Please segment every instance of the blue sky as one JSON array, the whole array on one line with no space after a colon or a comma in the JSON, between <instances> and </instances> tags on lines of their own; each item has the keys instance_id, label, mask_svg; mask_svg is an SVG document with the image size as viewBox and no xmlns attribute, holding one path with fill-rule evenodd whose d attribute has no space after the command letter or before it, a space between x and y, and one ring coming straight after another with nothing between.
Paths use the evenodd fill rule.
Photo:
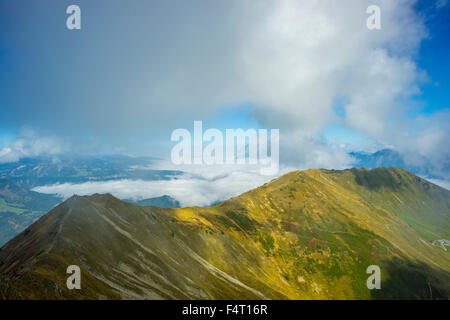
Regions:
<instances>
[{"instance_id":1,"label":"blue sky","mask_svg":"<svg viewBox=\"0 0 450 320\"><path fill-rule=\"evenodd\" d=\"M430 1L420 1L417 9L425 15L426 25L429 30L429 37L422 42L417 61L419 67L427 72L430 79L422 88L423 92L419 99L423 104L422 113L428 115L442 109L450 108L450 61L449 57L450 49L450 43L449 39L450 35L450 7L448 3L437 11L430 8Z\"/></svg>"},{"instance_id":2,"label":"blue sky","mask_svg":"<svg viewBox=\"0 0 450 320\"><path fill-rule=\"evenodd\" d=\"M416 162L431 163L440 170L448 166L450 153L447 142L450 101L449 59L450 5L445 1L362 1L350 0L337 4L331 1L303 2L290 1L240 2L203 1L160 3L137 0L131 5L121 1L75 1L82 9L82 30L70 31L65 28L66 9L73 1L44 1L34 2L0 0L0 149L9 148L20 156L50 152L77 153L118 153L167 156L171 147L170 134L176 127L192 128L193 120L203 120L206 127L225 128L279 128L282 136L281 157L290 165L301 167L344 167L350 164L342 155L349 150L373 150L390 146ZM382 30L367 31L365 8L374 2L382 9Z\"/></svg>"}]
</instances>

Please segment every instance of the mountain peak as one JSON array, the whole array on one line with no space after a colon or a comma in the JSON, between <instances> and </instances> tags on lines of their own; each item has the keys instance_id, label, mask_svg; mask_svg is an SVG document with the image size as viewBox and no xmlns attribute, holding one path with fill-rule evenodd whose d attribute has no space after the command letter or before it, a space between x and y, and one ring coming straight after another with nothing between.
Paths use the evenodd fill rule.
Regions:
<instances>
[{"instance_id":1,"label":"mountain peak","mask_svg":"<svg viewBox=\"0 0 450 320\"><path fill-rule=\"evenodd\" d=\"M101 193L94 193L96 194L88 195L79 195L75 194L70 197L65 201L72 203L78 201L91 201L95 202L116 201L121 201L110 193L99 194Z\"/></svg>"}]
</instances>

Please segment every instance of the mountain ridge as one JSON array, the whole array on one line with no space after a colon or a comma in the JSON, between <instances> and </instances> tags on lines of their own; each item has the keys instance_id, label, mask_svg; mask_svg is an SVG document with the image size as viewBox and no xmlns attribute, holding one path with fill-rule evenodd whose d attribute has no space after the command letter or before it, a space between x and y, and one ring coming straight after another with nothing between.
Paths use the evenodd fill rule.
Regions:
<instances>
[{"instance_id":1,"label":"mountain ridge","mask_svg":"<svg viewBox=\"0 0 450 320\"><path fill-rule=\"evenodd\" d=\"M58 206L0 249L0 297L11 299L37 298L68 299L306 299L436 298L449 299L450 257L447 252L431 244L432 240L449 239L449 224L450 192L401 169L378 169L320 170L294 171L241 195L207 208L194 207L173 209L140 206L122 201L111 195L74 196ZM76 263L82 270L82 290L66 290L65 285L65 267ZM382 268L382 290L369 291L366 287L366 268L374 263Z\"/></svg>"}]
</instances>

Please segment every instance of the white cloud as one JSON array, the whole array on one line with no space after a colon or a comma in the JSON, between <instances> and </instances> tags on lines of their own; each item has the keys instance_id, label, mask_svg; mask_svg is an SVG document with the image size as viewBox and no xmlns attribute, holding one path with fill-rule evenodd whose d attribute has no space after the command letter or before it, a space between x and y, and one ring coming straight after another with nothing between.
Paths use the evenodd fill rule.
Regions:
<instances>
[{"instance_id":1,"label":"white cloud","mask_svg":"<svg viewBox=\"0 0 450 320\"><path fill-rule=\"evenodd\" d=\"M20 158L19 154L8 147L4 147L6 148L0 149L0 163L4 163L15 162L19 160Z\"/></svg>"},{"instance_id":2,"label":"white cloud","mask_svg":"<svg viewBox=\"0 0 450 320\"><path fill-rule=\"evenodd\" d=\"M41 136L31 129L26 128L21 130L17 139L12 142L10 146L0 149L0 163L16 162L17 161L24 157L34 157L42 155L54 155L59 154L66 150L63 144L59 138L51 136Z\"/></svg>"},{"instance_id":3,"label":"white cloud","mask_svg":"<svg viewBox=\"0 0 450 320\"><path fill-rule=\"evenodd\" d=\"M331 123L337 122L369 135L383 145L391 145L403 152L414 145L415 140L404 135L415 123L415 119L406 119L412 96L420 92L420 84L426 77L415 62L418 49L427 32L422 19L415 11L416 0L322 0L310 1L288 0L234 0L228 1L191 1L187 4L164 2L143 2L135 6L118 2L107 11L111 22L127 13L127 25L91 21L93 27L83 35L89 46L82 48L89 59L83 60L82 69L91 71L75 73L71 79L81 86L70 86L69 79L62 81L57 76L49 86L46 79L55 76L43 71L45 89L57 87L61 97L60 103L48 103L46 94L37 106L56 105L55 110L37 110L41 118L52 117L50 123L58 124L65 133L70 127L78 135L80 126L114 141L131 136L128 140L121 140L127 148L129 143L141 147L145 138L169 142L171 131L181 125L190 125L194 119L206 120L225 105L243 102L255 103L253 115L262 127L280 129L281 161L299 167L342 167L351 163L342 150L317 142L315 136ZM381 7L381 30L368 30L366 26L366 7L375 3ZM429 135L422 143L421 157L432 158L436 149L442 149L441 138ZM337 120L334 109L338 100L346 114ZM17 116L21 120L28 113L29 104L24 104L26 110L18 109ZM74 87L78 99L66 99ZM105 31L115 36L105 38ZM60 70L64 66L58 65L53 70ZM138 139L136 132L144 132ZM438 7L447 2L440 0ZM445 125L436 129L445 130ZM65 32L61 39L67 39Z\"/></svg>"},{"instance_id":4,"label":"white cloud","mask_svg":"<svg viewBox=\"0 0 450 320\"><path fill-rule=\"evenodd\" d=\"M246 166L231 166L227 167L219 166L184 166L183 170L190 170L180 177L169 180L148 181L138 180L123 180L92 182L88 182L77 184L68 183L45 186L40 186L33 189L35 191L50 194L57 194L65 198L67 198L75 194L80 195L88 195L96 193L110 193L119 198L124 199L133 199L135 200L169 195L179 201L182 206L207 206L217 201L221 201L243 193L259 186L275 178L261 175L258 168ZM286 169L279 173L280 175L290 169ZM164 169L168 168L165 164L161 164ZM176 169L182 169L177 166ZM151 167L155 169L158 167Z\"/></svg>"},{"instance_id":5,"label":"white cloud","mask_svg":"<svg viewBox=\"0 0 450 320\"><path fill-rule=\"evenodd\" d=\"M425 77L423 72L418 69L414 60L420 43L427 35L425 27L413 8L415 1L377 1L381 8L382 16L382 30L372 31L366 28L366 9L371 1L306 1L282 0L278 1L264 1L258 4L247 2L246 21L252 22L240 26L244 31L239 36L234 63L239 71L232 87L228 86L209 91L213 95L224 90L233 98L256 103L254 115L263 127L280 128L281 136L282 159L301 166L318 167L340 167L350 164L343 152L317 142L315 135L331 122L336 121L334 106L338 99L344 101L345 117L343 124L371 136L385 144L391 144L393 139L388 125L396 118L403 118L407 111L408 99L420 92L418 85Z\"/></svg>"},{"instance_id":6,"label":"white cloud","mask_svg":"<svg viewBox=\"0 0 450 320\"><path fill-rule=\"evenodd\" d=\"M426 179L429 181L437 185L450 191L450 181L438 179Z\"/></svg>"},{"instance_id":7,"label":"white cloud","mask_svg":"<svg viewBox=\"0 0 450 320\"><path fill-rule=\"evenodd\" d=\"M407 163L416 166L424 166L429 170L430 174L450 180L450 128L448 124L450 123L450 108L428 116L422 116L417 118L416 122L402 130L397 129L397 134L393 134L394 129L391 129L390 132L397 148L405 155L405 159Z\"/></svg>"},{"instance_id":8,"label":"white cloud","mask_svg":"<svg viewBox=\"0 0 450 320\"><path fill-rule=\"evenodd\" d=\"M428 80L426 73L418 68L415 61L421 41L428 36L423 22L413 8L415 1L376 1L381 8L382 30L371 31L364 27L365 9L370 2L364 1L303 1L285 0L263 6L264 14L255 14L249 35L242 47L244 86L250 94L249 100L257 103L255 116L264 126L281 128L281 160L302 167L328 167L341 168L350 165L351 161L342 149L318 142L315 137L328 123L336 121L371 137L381 145L390 145L407 157L411 162L432 163L434 173L447 174L450 158L448 118L445 112L434 115L427 119L413 118L412 97L420 94L420 85ZM335 118L334 107L337 99L341 101L345 114L342 120Z\"/></svg>"}]
</instances>

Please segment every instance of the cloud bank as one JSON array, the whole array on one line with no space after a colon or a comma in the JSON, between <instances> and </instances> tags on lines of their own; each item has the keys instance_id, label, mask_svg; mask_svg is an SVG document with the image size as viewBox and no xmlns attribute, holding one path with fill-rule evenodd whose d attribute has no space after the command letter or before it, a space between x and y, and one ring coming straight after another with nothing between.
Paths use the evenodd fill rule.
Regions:
<instances>
[{"instance_id":1,"label":"cloud bank","mask_svg":"<svg viewBox=\"0 0 450 320\"><path fill-rule=\"evenodd\" d=\"M423 20L414 9L416 0L338 1L333 0L311 1L284 0L262 1L192 1L188 3L139 1L132 5L116 0L105 2L79 1L86 15L81 33L70 33L57 27L58 19L51 9L55 2L43 1L23 14L15 4L8 10L0 10L17 18L16 36L1 34L33 68L22 68L23 61L12 62L12 68L6 68L0 80L5 93L0 100L0 116L12 123L27 123L50 128L58 134L68 135L83 145L86 135L97 137L100 145L109 144L127 152L147 150L151 154L155 145L169 143L170 133L176 128L190 126L194 120L207 120L227 105L248 102L254 106L252 116L262 127L281 129L281 161L292 166L339 168L347 166L351 161L343 148L317 140L317 135L331 123L337 123L372 137L381 144L391 146L417 162L431 160L441 172L450 157L448 142L450 134L445 121L435 122L433 115L423 121L410 116L415 110L414 97L420 94L420 85L427 80L426 73L418 68L416 61L420 44L428 36ZM366 8L373 3L381 7L382 30L366 29ZM438 7L442 7L445 1L440 1Z\"/></svg>"},{"instance_id":2,"label":"cloud bank","mask_svg":"<svg viewBox=\"0 0 450 320\"><path fill-rule=\"evenodd\" d=\"M138 200L168 195L174 198L180 202L182 206L208 206L215 202L225 200L255 188L275 178L261 175L258 168L243 165L237 170L235 166L226 167L220 166L196 167L190 167L191 171L187 172L179 178L168 180L149 181L137 180L120 180L110 181L88 182L77 184L67 183L36 187L33 190L38 192L50 194L56 194L66 199L75 194L80 195L90 195L96 193L110 193L119 198ZM287 168L279 174L289 171Z\"/></svg>"},{"instance_id":3,"label":"cloud bank","mask_svg":"<svg viewBox=\"0 0 450 320\"><path fill-rule=\"evenodd\" d=\"M67 146L62 142L60 138L53 136L42 136L30 129L21 129L18 137L7 147L0 149L0 164L3 163L16 162L25 157L35 157L43 155L49 156L50 155L56 155L68 151Z\"/></svg>"}]
</instances>

